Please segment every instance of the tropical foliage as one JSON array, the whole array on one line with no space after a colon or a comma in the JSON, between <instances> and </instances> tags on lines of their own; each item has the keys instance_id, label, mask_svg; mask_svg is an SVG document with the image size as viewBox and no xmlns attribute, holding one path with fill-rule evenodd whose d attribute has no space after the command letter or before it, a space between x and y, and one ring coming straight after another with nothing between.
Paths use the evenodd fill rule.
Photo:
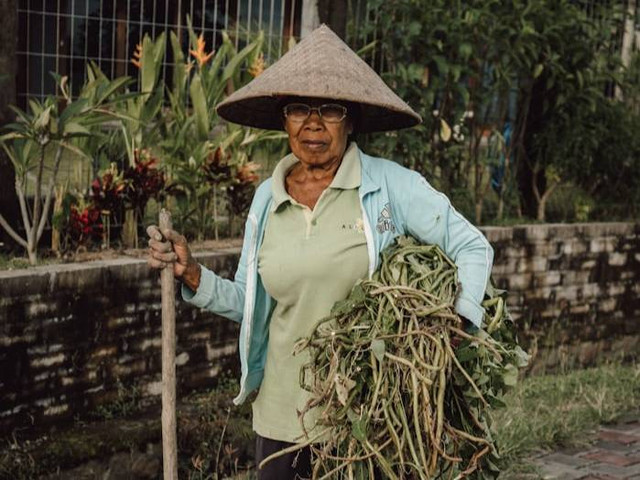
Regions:
<instances>
[{"instance_id":1,"label":"tropical foliage","mask_svg":"<svg viewBox=\"0 0 640 480\"><path fill-rule=\"evenodd\" d=\"M53 96L47 97L44 101L30 100L28 112L14 107L17 118L16 122L6 126L7 133L0 137L0 143L13 165L16 175L15 187L19 202L24 230L23 236L0 215L0 224L18 244L26 249L31 265L37 262L37 247L50 213L57 177L64 152L69 151L86 158L89 154L79 144L78 140L95 134L91 131L114 116L112 106L121 99L117 93L130 81L127 76L111 81L102 75L98 75L97 68L88 66L88 80L77 99L73 100L69 93L66 77L55 77L62 101ZM48 173L48 182L45 178L45 157L50 148L54 151L53 165ZM33 185L33 203L30 209L27 203L27 190L29 182ZM28 181L35 176L35 182Z\"/></svg>"},{"instance_id":2,"label":"tropical foliage","mask_svg":"<svg viewBox=\"0 0 640 480\"><path fill-rule=\"evenodd\" d=\"M402 97L423 116L424 123L417 129L366 137L367 148L419 170L478 223L516 216L545 220L551 196L566 186L583 192L593 205L620 201L619 192L639 191L640 153L637 141L631 139L640 122L637 109L628 108L634 97L637 105L638 77L631 75L633 64L626 70L622 65L619 50L624 11L589 3L595 10L587 12L581 2L540 0L499 0L431 1L428 8L412 0L369 0L365 18L353 32L353 43L366 46L366 57ZM613 213L607 208L582 211L583 221L591 214L607 219ZM636 213L639 207L637 194L631 206Z\"/></svg>"},{"instance_id":3,"label":"tropical foliage","mask_svg":"<svg viewBox=\"0 0 640 480\"><path fill-rule=\"evenodd\" d=\"M186 45L174 32L168 36L174 65L171 85L165 85L161 73L168 45L164 33L153 39L146 35L133 52L132 62L139 70L138 78L121 77L110 81L94 63L87 66L87 80L78 99L71 99L65 77L57 77L60 96L50 96L43 103L31 99L28 112L16 108L17 122L6 127L7 133L0 138L0 142L12 161L17 177L16 187L23 216L24 237L0 215L0 224L28 253L32 264L36 262L37 246L54 207L53 226L61 248L68 250L109 244L112 227L121 228L124 246L138 246L137 235L148 204L166 203L174 213L176 228L201 239L218 235L222 217L226 217L227 234L238 234L240 219L247 210L257 181L259 165L254 158L283 151L285 134L247 130L221 122L214 109L220 100L262 72L265 66L262 50L264 38L261 33L238 52L231 37L224 33L218 51L208 51L203 35L198 36L189 24ZM86 191L69 191L58 179L60 164L65 150L91 164L95 177ZM33 191L33 207L27 208L27 197Z\"/></svg>"}]
</instances>

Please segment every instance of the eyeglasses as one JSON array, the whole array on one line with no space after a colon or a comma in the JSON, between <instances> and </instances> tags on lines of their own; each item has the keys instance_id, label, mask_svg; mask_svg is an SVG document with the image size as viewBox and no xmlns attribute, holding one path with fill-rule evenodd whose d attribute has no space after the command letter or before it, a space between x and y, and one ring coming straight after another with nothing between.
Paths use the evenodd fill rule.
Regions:
<instances>
[{"instance_id":1,"label":"eyeglasses","mask_svg":"<svg viewBox=\"0 0 640 480\"><path fill-rule=\"evenodd\" d=\"M286 118L294 122L303 122L310 116L312 111L316 111L321 119L328 123L340 123L347 115L347 108L338 104L324 104L317 107L312 107L306 104L300 103L290 103L284 107L283 111Z\"/></svg>"}]
</instances>

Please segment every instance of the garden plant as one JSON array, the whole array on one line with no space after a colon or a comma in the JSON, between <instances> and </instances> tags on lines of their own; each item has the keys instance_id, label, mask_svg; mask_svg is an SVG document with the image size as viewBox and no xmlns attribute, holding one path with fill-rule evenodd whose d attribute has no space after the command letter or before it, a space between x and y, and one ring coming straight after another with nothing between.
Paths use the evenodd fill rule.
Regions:
<instances>
[{"instance_id":1,"label":"garden plant","mask_svg":"<svg viewBox=\"0 0 640 480\"><path fill-rule=\"evenodd\" d=\"M503 222L505 217L544 221L551 210L552 220L575 220L629 218L638 212L640 146L635 132L640 124L638 97L637 51L628 65L622 63L619 45L626 12L617 2L593 5L591 10L568 0L431 2L428 9L410 0L388 2L372 0L362 19L351 22L353 43L366 46L364 56L423 118L423 124L409 131L375 135L363 139L369 149L420 171L476 223ZM576 209L562 214L567 206L550 207L553 197L563 190L572 193Z\"/></svg>"}]
</instances>

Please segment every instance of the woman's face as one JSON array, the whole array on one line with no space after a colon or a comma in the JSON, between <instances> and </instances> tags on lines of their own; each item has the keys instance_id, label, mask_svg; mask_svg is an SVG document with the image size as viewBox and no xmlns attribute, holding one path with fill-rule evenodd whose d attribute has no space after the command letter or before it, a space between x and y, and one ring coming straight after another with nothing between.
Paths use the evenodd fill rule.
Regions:
<instances>
[{"instance_id":1,"label":"woman's face","mask_svg":"<svg viewBox=\"0 0 640 480\"><path fill-rule=\"evenodd\" d=\"M297 121L285 116L285 129L288 134L289 143L292 153L306 166L321 168L330 165L336 161L341 159L346 149L348 136L352 131L352 124L348 116L338 123L331 123L321 118L317 111L313 110L305 120ZM286 104L299 103L315 107L327 104L336 104L346 106L339 101L313 98L294 99Z\"/></svg>"}]
</instances>

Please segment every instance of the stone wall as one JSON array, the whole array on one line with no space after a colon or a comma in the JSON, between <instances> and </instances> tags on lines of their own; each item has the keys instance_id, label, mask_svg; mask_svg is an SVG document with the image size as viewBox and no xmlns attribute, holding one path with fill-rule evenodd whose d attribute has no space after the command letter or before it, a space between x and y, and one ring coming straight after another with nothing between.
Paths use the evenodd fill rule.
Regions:
<instances>
[{"instance_id":1,"label":"stone wall","mask_svg":"<svg viewBox=\"0 0 640 480\"><path fill-rule=\"evenodd\" d=\"M0 272L0 429L56 421L93 411L99 406L117 400L122 389L137 387L143 400L157 398L160 392L161 326L158 276L147 267L143 260L122 259L108 261L40 267L28 270ZM509 227L492 227L483 229L496 251L493 276L497 286L509 290L510 310L517 321L521 339L535 355L532 370L561 366L569 363L588 364L606 356L633 355L640 351L640 225L627 223L543 225ZM237 324L178 302L177 351L179 393L212 385L222 369L237 370ZM239 251L231 250L199 256L201 261L224 276L232 276Z\"/></svg>"},{"instance_id":2,"label":"stone wall","mask_svg":"<svg viewBox=\"0 0 640 480\"><path fill-rule=\"evenodd\" d=\"M56 421L95 411L100 406L135 397L142 401L158 396L161 391L161 314L159 275L149 269L142 259L121 259L86 263L38 267L29 270L0 272L0 429ZM236 359L238 324L191 307L180 301L177 305L177 343L176 352L178 393L212 385L219 372L229 369L235 373L238 368ZM232 276L237 263L236 249L220 253L200 255L199 260L224 276Z\"/></svg>"},{"instance_id":3,"label":"stone wall","mask_svg":"<svg viewBox=\"0 0 640 480\"><path fill-rule=\"evenodd\" d=\"M493 278L498 287L508 290L510 311L517 321L521 339L535 357L531 369L536 372L546 368L588 365L604 357L636 357L640 351L640 225L632 223L594 223L590 224L550 224L509 227L484 227L483 231L495 249Z\"/></svg>"}]
</instances>

